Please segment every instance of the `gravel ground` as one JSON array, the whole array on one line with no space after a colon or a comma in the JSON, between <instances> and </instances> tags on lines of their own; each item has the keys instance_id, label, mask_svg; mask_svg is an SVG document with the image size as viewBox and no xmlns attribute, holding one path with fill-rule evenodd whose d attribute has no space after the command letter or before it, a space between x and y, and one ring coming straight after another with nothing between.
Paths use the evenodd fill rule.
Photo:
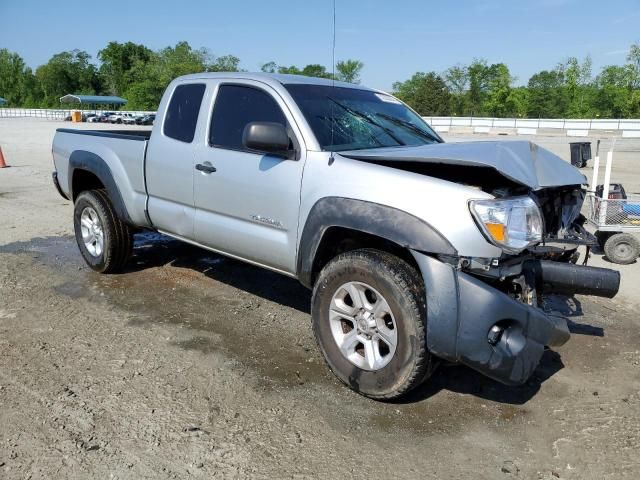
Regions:
<instances>
[{"instance_id":1,"label":"gravel ground","mask_svg":"<svg viewBox=\"0 0 640 480\"><path fill-rule=\"evenodd\" d=\"M57 194L50 181L50 145L57 122L32 119L0 119L0 144L11 168L0 170L0 478L334 478L605 479L640 478L640 330L637 263L623 268L623 291L614 301L579 297L555 306L571 317L572 340L555 351L547 351L533 378L521 388L507 388L462 367L440 367L430 382L403 402L386 404L366 400L337 383L324 366L311 335L308 292L295 281L152 234L137 235L133 262L127 274L101 277L85 268L72 238L71 205ZM639 147L621 141L613 176L620 175L628 191L640 191ZM568 150L565 137L538 137L533 140L559 152ZM597 256L592 264L613 266Z\"/></svg>"}]
</instances>

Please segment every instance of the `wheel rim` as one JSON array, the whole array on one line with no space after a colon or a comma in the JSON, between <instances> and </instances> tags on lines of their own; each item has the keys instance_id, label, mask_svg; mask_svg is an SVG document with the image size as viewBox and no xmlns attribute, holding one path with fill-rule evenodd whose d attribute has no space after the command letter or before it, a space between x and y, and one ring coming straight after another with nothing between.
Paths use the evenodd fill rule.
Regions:
<instances>
[{"instance_id":1,"label":"wheel rim","mask_svg":"<svg viewBox=\"0 0 640 480\"><path fill-rule=\"evenodd\" d=\"M94 257L98 257L102 254L104 247L104 234L102 224L99 217L96 212L92 207L85 207L81 213L80 222L81 231L83 242L87 251Z\"/></svg>"},{"instance_id":2,"label":"wheel rim","mask_svg":"<svg viewBox=\"0 0 640 480\"><path fill-rule=\"evenodd\" d=\"M633 256L633 250L632 246L628 243L624 242L619 242L615 247L615 253L618 257L626 260Z\"/></svg>"},{"instance_id":3,"label":"wheel rim","mask_svg":"<svg viewBox=\"0 0 640 480\"><path fill-rule=\"evenodd\" d=\"M397 345L397 324L386 299L374 288L362 282L348 282L338 288L332 297L329 314L330 327L335 342L343 356L354 365L364 370L375 371L384 368L392 359L395 353Z\"/></svg>"}]
</instances>

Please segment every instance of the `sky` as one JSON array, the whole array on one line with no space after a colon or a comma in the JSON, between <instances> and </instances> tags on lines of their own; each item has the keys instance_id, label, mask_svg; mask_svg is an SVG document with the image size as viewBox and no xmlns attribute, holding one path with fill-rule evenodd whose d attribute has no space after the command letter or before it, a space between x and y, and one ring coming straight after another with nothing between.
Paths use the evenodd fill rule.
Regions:
<instances>
[{"instance_id":1,"label":"sky","mask_svg":"<svg viewBox=\"0 0 640 480\"><path fill-rule=\"evenodd\" d=\"M490 63L503 62L508 65L518 84L525 84L533 73L553 67L570 56L581 58L591 54L594 74L604 65L624 63L630 44L640 41L640 0L439 0L336 0L336 60L354 58L363 61L362 84L389 91L394 82L406 80L417 71L443 71L454 64L467 64L474 58L486 58ZM172 0L110 0L97 2L72 0L0 0L0 47L19 53L32 68L44 63L56 52L77 49L88 51L96 60L97 52L110 41L141 43L155 50L186 40L195 48L205 47L215 55L232 54L240 58L242 69L257 71L262 64L273 60L279 65L332 64L333 0Z\"/></svg>"}]
</instances>

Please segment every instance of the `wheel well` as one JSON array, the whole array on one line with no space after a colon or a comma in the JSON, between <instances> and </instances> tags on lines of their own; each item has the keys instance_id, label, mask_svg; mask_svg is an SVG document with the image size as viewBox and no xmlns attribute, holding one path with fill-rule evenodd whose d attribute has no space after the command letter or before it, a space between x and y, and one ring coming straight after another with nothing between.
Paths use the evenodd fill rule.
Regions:
<instances>
[{"instance_id":1,"label":"wheel well","mask_svg":"<svg viewBox=\"0 0 640 480\"><path fill-rule=\"evenodd\" d=\"M314 283L319 273L326 264L338 255L345 252L365 248L372 248L390 253L404 260L417 269L419 268L409 249L382 237L343 227L329 227L324 233L314 257L311 278L312 286Z\"/></svg>"},{"instance_id":2,"label":"wheel well","mask_svg":"<svg viewBox=\"0 0 640 480\"><path fill-rule=\"evenodd\" d=\"M72 186L72 194L73 196L72 200L75 200L79 194L83 191L97 189L105 189L104 185L96 175L86 170L81 169L77 169L73 171Z\"/></svg>"}]
</instances>

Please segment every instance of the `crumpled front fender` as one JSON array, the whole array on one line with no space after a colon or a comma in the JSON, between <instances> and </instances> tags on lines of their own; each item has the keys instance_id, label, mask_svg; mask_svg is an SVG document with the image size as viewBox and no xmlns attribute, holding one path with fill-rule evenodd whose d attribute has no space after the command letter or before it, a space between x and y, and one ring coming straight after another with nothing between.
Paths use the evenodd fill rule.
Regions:
<instances>
[{"instance_id":1,"label":"crumpled front fender","mask_svg":"<svg viewBox=\"0 0 640 480\"><path fill-rule=\"evenodd\" d=\"M546 346L556 346L564 344L570 336L565 318L547 316L542 310L517 301L482 281L432 257L415 251L411 251L421 270L425 285L427 313L427 346L433 354L449 361L466 365L502 383L514 385L525 383L537 366ZM496 324L502 328L502 334L495 344L490 343L488 336L491 329Z\"/></svg>"}]
</instances>

